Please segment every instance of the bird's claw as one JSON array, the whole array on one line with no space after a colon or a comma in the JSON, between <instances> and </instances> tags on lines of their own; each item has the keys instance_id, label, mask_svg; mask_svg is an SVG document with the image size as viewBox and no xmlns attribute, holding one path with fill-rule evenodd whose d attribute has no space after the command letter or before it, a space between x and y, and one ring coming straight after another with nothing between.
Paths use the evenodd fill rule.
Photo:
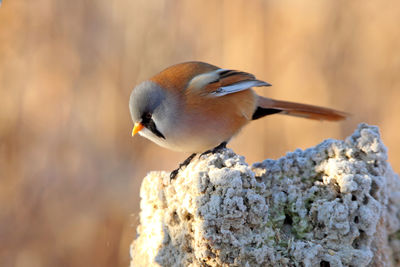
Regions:
<instances>
[{"instance_id":1,"label":"bird's claw","mask_svg":"<svg viewBox=\"0 0 400 267\"><path fill-rule=\"evenodd\" d=\"M205 155L212 154L216 153L224 149L225 147L226 149L227 142L223 142L214 148L206 151L201 154L200 157Z\"/></svg>"},{"instance_id":2,"label":"bird's claw","mask_svg":"<svg viewBox=\"0 0 400 267\"><path fill-rule=\"evenodd\" d=\"M191 154L185 161L183 161L180 165L179 163L179 167L171 172L170 175L170 180L171 180L175 179L179 172L182 168L188 166L192 160L196 155L196 153Z\"/></svg>"},{"instance_id":3,"label":"bird's claw","mask_svg":"<svg viewBox=\"0 0 400 267\"><path fill-rule=\"evenodd\" d=\"M180 168L178 168L176 169L172 171L171 170L170 176L170 180L176 179L175 178L179 172Z\"/></svg>"}]
</instances>

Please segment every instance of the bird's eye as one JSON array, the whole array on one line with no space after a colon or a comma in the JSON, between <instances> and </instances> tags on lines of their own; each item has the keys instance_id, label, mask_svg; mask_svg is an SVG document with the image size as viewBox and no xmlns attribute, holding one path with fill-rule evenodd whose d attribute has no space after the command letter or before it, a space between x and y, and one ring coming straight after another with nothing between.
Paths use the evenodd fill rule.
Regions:
<instances>
[{"instance_id":1,"label":"bird's eye","mask_svg":"<svg viewBox=\"0 0 400 267\"><path fill-rule=\"evenodd\" d=\"M144 112L142 115L141 120L141 124L149 130L155 135L161 138L165 139L165 137L157 128L155 123L152 118L152 114L148 112Z\"/></svg>"},{"instance_id":2,"label":"bird's eye","mask_svg":"<svg viewBox=\"0 0 400 267\"><path fill-rule=\"evenodd\" d=\"M142 120L145 122L149 122L152 118L152 114L148 112L145 112L142 116Z\"/></svg>"}]
</instances>

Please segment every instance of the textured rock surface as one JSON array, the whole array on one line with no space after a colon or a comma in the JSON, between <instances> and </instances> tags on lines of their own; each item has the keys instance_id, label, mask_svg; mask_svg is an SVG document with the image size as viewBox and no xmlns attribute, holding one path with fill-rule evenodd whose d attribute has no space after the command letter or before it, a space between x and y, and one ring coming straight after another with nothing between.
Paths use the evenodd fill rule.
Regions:
<instances>
[{"instance_id":1,"label":"textured rock surface","mask_svg":"<svg viewBox=\"0 0 400 267\"><path fill-rule=\"evenodd\" d=\"M294 151L277 160L267 160L249 167L242 157L227 149L220 153L196 159L170 183L168 172L152 172L144 179L141 189L141 208L138 238L133 242L131 250L132 261L131 266L360 266L400 266L400 181L387 162L387 151L380 139L378 128L363 124L345 141L327 140L313 148Z\"/></svg>"}]
</instances>

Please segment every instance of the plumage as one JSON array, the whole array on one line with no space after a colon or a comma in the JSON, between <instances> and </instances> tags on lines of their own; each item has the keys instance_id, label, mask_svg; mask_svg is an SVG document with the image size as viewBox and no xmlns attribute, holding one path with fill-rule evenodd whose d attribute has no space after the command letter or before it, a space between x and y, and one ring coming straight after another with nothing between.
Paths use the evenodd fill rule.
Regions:
<instances>
[{"instance_id":1,"label":"plumage","mask_svg":"<svg viewBox=\"0 0 400 267\"><path fill-rule=\"evenodd\" d=\"M311 105L278 100L271 99L259 96L258 97L258 106L262 108L267 108L271 109L280 110L280 114L282 114L300 117L317 120L321 120L336 121L345 119L348 115L347 113L328 108Z\"/></svg>"},{"instance_id":2,"label":"plumage","mask_svg":"<svg viewBox=\"0 0 400 267\"><path fill-rule=\"evenodd\" d=\"M263 86L271 86L268 83L255 79L254 75L244 72L233 70L219 69L199 74L194 76L191 80L188 85L188 91L196 92L202 95L206 95L208 94L211 96L217 97L241 91L246 90L252 87Z\"/></svg>"},{"instance_id":3,"label":"plumage","mask_svg":"<svg viewBox=\"0 0 400 267\"><path fill-rule=\"evenodd\" d=\"M249 89L249 88L253 87L270 86L268 83L262 81L256 80L245 80L247 81L242 81L225 86L220 87L216 90L210 93L212 95L217 97L226 95Z\"/></svg>"},{"instance_id":4,"label":"plumage","mask_svg":"<svg viewBox=\"0 0 400 267\"><path fill-rule=\"evenodd\" d=\"M135 128L140 134L162 146L175 150L184 151L194 153L203 152L228 141L239 132L241 128L251 121L272 114L284 114L319 120L328 120L332 121L344 119L348 114L328 108L271 99L256 95L251 87L266 86L271 84L257 79L253 74L235 70L224 69L202 62L186 62L169 67L136 87L132 92L130 100L130 108L133 121L143 128Z\"/></svg>"}]
</instances>

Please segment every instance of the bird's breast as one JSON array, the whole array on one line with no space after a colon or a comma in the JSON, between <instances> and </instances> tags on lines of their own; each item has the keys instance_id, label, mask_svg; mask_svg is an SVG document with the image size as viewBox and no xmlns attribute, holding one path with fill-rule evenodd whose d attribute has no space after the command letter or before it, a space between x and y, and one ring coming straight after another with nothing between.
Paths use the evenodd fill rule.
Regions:
<instances>
[{"instance_id":1,"label":"bird's breast","mask_svg":"<svg viewBox=\"0 0 400 267\"><path fill-rule=\"evenodd\" d=\"M242 127L248 123L255 109L255 96L252 90L247 90L238 93L221 97L195 98L194 101L189 99L186 107L181 110L170 130L167 134L165 140L159 140L159 144L170 149L189 152L193 153L198 152L202 152L215 147L221 143L230 140L233 136L239 132Z\"/></svg>"},{"instance_id":2,"label":"bird's breast","mask_svg":"<svg viewBox=\"0 0 400 267\"><path fill-rule=\"evenodd\" d=\"M229 141L232 137L240 131L240 129L250 121L255 109L256 97L252 90L247 90L240 92L220 97L203 97L199 96L187 99L186 104L182 108L178 109L165 120L157 125L160 131L165 137L164 139L157 136L147 129L142 130L140 134L161 146L172 150L193 153L200 153L218 146L220 143Z\"/></svg>"}]
</instances>

